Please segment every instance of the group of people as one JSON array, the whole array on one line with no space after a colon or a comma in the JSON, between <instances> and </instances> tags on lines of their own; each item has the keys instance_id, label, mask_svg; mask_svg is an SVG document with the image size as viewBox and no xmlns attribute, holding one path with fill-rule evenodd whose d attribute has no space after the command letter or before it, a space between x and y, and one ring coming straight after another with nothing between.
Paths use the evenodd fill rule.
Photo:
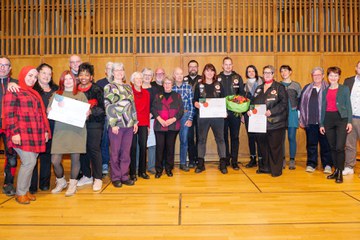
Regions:
<instances>
[{"instance_id":1,"label":"group of people","mask_svg":"<svg viewBox=\"0 0 360 240\"><path fill-rule=\"evenodd\" d=\"M262 69L262 78L254 65L249 65L245 70L246 82L233 69L233 60L229 57L224 57L222 65L223 72L217 73L214 64L206 64L199 75L199 63L192 59L188 64L188 75L184 76L182 68L175 68L171 77L160 67L154 71L149 68L131 74L130 85L126 83L125 66L121 63L107 62L105 69L106 77L95 82L94 66L81 60L79 56L70 56L69 70L62 72L58 85L52 80L52 67L45 62L36 68L29 66L22 68L17 80L10 77L11 63L7 57L0 56L1 100L1 134L4 142L6 159L3 192L10 196L15 195L16 201L25 205L37 199L33 193L50 190L51 162L56 178L56 185L51 193L60 193L66 188L65 197L74 195L78 187L91 184L95 192L102 189L102 176L110 172L113 187L133 186L138 178L149 179L148 173L159 179L164 173L169 177L173 176L176 135L180 141L180 170L188 172L193 167L196 174L205 171L206 142L210 127L214 135L219 159L219 169L222 174L228 173L228 166L239 171L238 157L240 125L244 122L247 131L256 104L266 105L266 133L248 133L250 160L244 167L249 168L258 166L257 174L270 174L274 177L280 176L286 165L284 143L287 135L289 143L289 170L295 169L296 143L296 133L299 126L305 129L307 145L307 172L314 172L317 165L318 152L317 147L320 142L321 164L328 177L341 184L344 175L353 173L356 157L356 147L360 134L359 126L360 112L360 61L356 67L357 75L345 80L344 85L339 84L341 70L337 67L330 67L327 71L328 84L325 80L325 71L320 67L316 67L311 71L312 81L302 89L299 83L291 79L292 70L289 65L283 65L279 68L282 81L274 80L275 68L269 64ZM248 111L240 114L227 110L226 117L201 118L198 111L208 98L223 98L232 95L246 96L252 103ZM64 106L64 97L90 104L90 109L85 113L86 122L83 128L47 118L47 114L52 111L54 100L60 108ZM66 181L62 161L63 154L70 154L71 162L70 180ZM18 155L21 162L15 191L14 178Z\"/></svg>"}]
</instances>

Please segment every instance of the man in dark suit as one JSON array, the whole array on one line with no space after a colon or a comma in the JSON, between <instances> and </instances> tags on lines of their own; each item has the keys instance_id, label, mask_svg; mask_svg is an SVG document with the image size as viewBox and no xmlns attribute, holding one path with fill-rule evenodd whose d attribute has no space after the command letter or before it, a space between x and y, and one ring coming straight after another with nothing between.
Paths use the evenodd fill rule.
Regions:
<instances>
[{"instance_id":1,"label":"man in dark suit","mask_svg":"<svg viewBox=\"0 0 360 240\"><path fill-rule=\"evenodd\" d=\"M343 171L343 175L350 175L354 174L354 169L356 161L357 149L357 142L360 138L360 60L355 67L356 75L345 79L344 84L349 87L351 93L350 97L352 108L352 112L353 114L352 119L352 123L353 129L347 136L345 152L345 167Z\"/></svg>"}]
</instances>

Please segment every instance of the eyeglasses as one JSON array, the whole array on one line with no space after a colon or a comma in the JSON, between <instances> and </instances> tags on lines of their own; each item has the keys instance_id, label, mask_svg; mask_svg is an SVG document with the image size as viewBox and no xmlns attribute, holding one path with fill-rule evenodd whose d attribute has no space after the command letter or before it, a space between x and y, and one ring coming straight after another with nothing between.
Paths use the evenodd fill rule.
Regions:
<instances>
[{"instance_id":1,"label":"eyeglasses","mask_svg":"<svg viewBox=\"0 0 360 240\"><path fill-rule=\"evenodd\" d=\"M264 75L269 74L273 74L273 72L263 72Z\"/></svg>"},{"instance_id":2,"label":"eyeglasses","mask_svg":"<svg viewBox=\"0 0 360 240\"><path fill-rule=\"evenodd\" d=\"M150 74L143 74L144 77L152 77L152 75Z\"/></svg>"},{"instance_id":3,"label":"eyeglasses","mask_svg":"<svg viewBox=\"0 0 360 240\"><path fill-rule=\"evenodd\" d=\"M311 76L316 77L322 77L324 75L320 74L314 74Z\"/></svg>"},{"instance_id":4,"label":"eyeglasses","mask_svg":"<svg viewBox=\"0 0 360 240\"><path fill-rule=\"evenodd\" d=\"M123 69L114 69L113 72L117 72L124 71Z\"/></svg>"},{"instance_id":5,"label":"eyeglasses","mask_svg":"<svg viewBox=\"0 0 360 240\"><path fill-rule=\"evenodd\" d=\"M7 68L10 67L10 64L0 64L0 68L1 67Z\"/></svg>"},{"instance_id":6,"label":"eyeglasses","mask_svg":"<svg viewBox=\"0 0 360 240\"><path fill-rule=\"evenodd\" d=\"M166 73L161 72L159 73L154 73L157 75L164 75Z\"/></svg>"}]
</instances>

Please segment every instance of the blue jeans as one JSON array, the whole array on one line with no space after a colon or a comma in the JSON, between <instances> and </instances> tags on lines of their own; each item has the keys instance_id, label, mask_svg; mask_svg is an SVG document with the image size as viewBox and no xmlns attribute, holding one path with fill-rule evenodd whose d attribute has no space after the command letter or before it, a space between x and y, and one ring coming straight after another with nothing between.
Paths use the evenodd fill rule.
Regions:
<instances>
[{"instance_id":1,"label":"blue jeans","mask_svg":"<svg viewBox=\"0 0 360 240\"><path fill-rule=\"evenodd\" d=\"M150 170L154 170L155 168L156 151L156 145L148 147L148 158L147 169Z\"/></svg>"},{"instance_id":2,"label":"blue jeans","mask_svg":"<svg viewBox=\"0 0 360 240\"><path fill-rule=\"evenodd\" d=\"M287 133L289 145L289 152L290 158L295 158L296 154L297 146L296 138L296 134L297 128L293 127L288 127L287 129L288 135ZM283 154L285 160L285 145L286 135L285 133L283 140Z\"/></svg>"},{"instance_id":3,"label":"blue jeans","mask_svg":"<svg viewBox=\"0 0 360 240\"><path fill-rule=\"evenodd\" d=\"M180 164L186 164L187 157L188 143L188 137L189 127L185 126L186 121L190 118L189 117L190 112L185 112L181 120L181 124L179 136L180 140Z\"/></svg>"}]
</instances>

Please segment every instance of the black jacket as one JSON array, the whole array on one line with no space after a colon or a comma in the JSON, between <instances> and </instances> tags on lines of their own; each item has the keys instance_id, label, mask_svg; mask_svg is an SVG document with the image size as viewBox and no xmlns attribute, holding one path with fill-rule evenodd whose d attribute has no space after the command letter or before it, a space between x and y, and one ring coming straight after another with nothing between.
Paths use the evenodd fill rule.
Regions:
<instances>
[{"instance_id":1,"label":"black jacket","mask_svg":"<svg viewBox=\"0 0 360 240\"><path fill-rule=\"evenodd\" d=\"M285 128L287 126L288 110L288 96L284 86L280 83L273 81L272 85L271 85L264 94L264 84L260 84L255 91L254 97L251 104L266 104L266 109L271 111L271 115L267 119L267 130L273 130L281 128Z\"/></svg>"}]
</instances>

